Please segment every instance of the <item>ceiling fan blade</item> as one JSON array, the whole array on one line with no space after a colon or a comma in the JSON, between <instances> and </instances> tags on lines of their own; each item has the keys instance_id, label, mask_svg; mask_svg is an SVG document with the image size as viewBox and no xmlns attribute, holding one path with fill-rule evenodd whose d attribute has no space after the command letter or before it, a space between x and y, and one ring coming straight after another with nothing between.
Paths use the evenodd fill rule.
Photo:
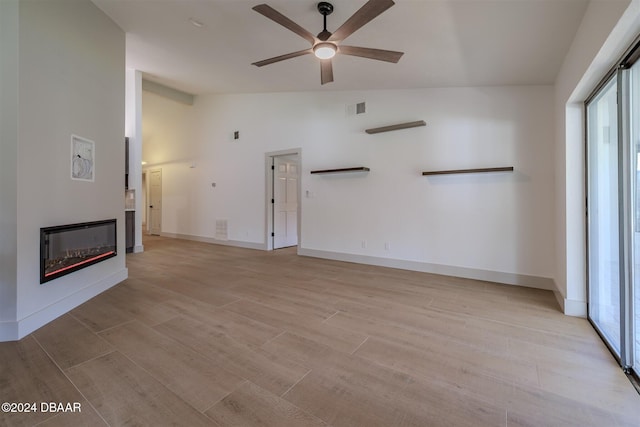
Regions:
<instances>
[{"instance_id":1,"label":"ceiling fan blade","mask_svg":"<svg viewBox=\"0 0 640 427\"><path fill-rule=\"evenodd\" d=\"M393 0L370 0L357 11L339 28L334 32L328 40L331 41L339 41L343 40L382 13L395 4Z\"/></svg>"},{"instance_id":2,"label":"ceiling fan blade","mask_svg":"<svg viewBox=\"0 0 640 427\"><path fill-rule=\"evenodd\" d=\"M321 68L321 84L323 85L327 83L333 82L333 74L332 63L331 59L327 59L323 60L320 60Z\"/></svg>"},{"instance_id":3,"label":"ceiling fan blade","mask_svg":"<svg viewBox=\"0 0 640 427\"><path fill-rule=\"evenodd\" d=\"M377 60L395 63L397 63L400 59L404 53L402 52L385 50L359 47L339 45L338 48L338 53L347 55L356 56Z\"/></svg>"},{"instance_id":4,"label":"ceiling fan blade","mask_svg":"<svg viewBox=\"0 0 640 427\"><path fill-rule=\"evenodd\" d=\"M252 8L252 9L266 17L274 21L307 40L312 44L316 43L316 39L314 35L274 9L266 4L261 4Z\"/></svg>"},{"instance_id":5,"label":"ceiling fan blade","mask_svg":"<svg viewBox=\"0 0 640 427\"><path fill-rule=\"evenodd\" d=\"M251 64L260 67L271 64L277 62L293 58L314 52L311 48L299 51L290 53L267 59L253 63Z\"/></svg>"}]
</instances>

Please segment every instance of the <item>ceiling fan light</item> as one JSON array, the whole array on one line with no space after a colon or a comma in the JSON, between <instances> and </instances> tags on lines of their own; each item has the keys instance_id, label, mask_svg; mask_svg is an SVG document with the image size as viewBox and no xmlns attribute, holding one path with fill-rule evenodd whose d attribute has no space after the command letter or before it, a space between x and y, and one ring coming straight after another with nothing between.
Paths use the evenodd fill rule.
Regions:
<instances>
[{"instance_id":1,"label":"ceiling fan light","mask_svg":"<svg viewBox=\"0 0 640 427\"><path fill-rule=\"evenodd\" d=\"M336 53L336 47L333 43L325 42L316 44L313 48L314 54L317 58L322 59L330 59L334 57Z\"/></svg>"}]
</instances>

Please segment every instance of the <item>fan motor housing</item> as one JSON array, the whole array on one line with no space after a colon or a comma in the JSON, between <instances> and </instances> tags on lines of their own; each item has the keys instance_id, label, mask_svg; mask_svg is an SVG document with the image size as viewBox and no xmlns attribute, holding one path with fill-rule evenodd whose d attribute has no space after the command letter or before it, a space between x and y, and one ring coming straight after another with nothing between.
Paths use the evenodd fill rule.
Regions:
<instances>
[{"instance_id":1,"label":"fan motor housing","mask_svg":"<svg viewBox=\"0 0 640 427\"><path fill-rule=\"evenodd\" d=\"M334 8L332 4L327 2L319 2L317 6L318 11L324 16L330 15L333 11Z\"/></svg>"}]
</instances>

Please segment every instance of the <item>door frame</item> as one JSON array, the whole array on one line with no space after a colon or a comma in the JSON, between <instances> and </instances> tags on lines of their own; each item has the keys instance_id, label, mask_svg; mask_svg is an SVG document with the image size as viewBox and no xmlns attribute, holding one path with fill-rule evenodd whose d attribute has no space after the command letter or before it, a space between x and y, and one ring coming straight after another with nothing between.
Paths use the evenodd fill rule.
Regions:
<instances>
[{"instance_id":1,"label":"door frame","mask_svg":"<svg viewBox=\"0 0 640 427\"><path fill-rule=\"evenodd\" d=\"M273 162L275 157L286 156L293 156L297 158L298 168L297 191L298 204L297 209L297 222L298 248L300 248L302 241L301 226L302 222L301 195L302 148L293 148L289 149L265 153L265 234L266 250L270 251L273 250L274 242L273 235L274 231L273 224L273 205L271 201L273 197L273 190L274 172L272 168Z\"/></svg>"}]
</instances>

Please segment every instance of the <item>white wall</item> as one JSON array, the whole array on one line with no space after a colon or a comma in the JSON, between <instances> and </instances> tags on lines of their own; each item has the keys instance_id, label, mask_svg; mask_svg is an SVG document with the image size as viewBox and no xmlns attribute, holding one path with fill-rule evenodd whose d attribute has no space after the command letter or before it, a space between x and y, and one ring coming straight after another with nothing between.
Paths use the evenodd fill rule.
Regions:
<instances>
[{"instance_id":1,"label":"white wall","mask_svg":"<svg viewBox=\"0 0 640 427\"><path fill-rule=\"evenodd\" d=\"M151 92L142 91L142 113L143 133L142 158L148 163L144 166L144 170L162 169L163 188L162 211L162 221L163 231L174 232L179 231L188 234L195 234L197 230L193 226L198 220L199 211L193 187L197 185L194 177L203 173L203 168L198 153L198 142L194 138L195 130L192 124L193 107L161 96ZM195 163L196 168L190 168Z\"/></svg>"},{"instance_id":2,"label":"white wall","mask_svg":"<svg viewBox=\"0 0 640 427\"><path fill-rule=\"evenodd\" d=\"M17 211L16 207L17 193L16 175L17 171L17 146L18 118L17 114L18 92L18 1L14 0L0 1L0 338L9 330L16 315L17 247Z\"/></svg>"},{"instance_id":3,"label":"white wall","mask_svg":"<svg viewBox=\"0 0 640 427\"><path fill-rule=\"evenodd\" d=\"M640 32L640 2L636 0L593 0L589 5L582 22L557 78L555 88L556 134L555 165L557 179L556 210L557 235L556 240L557 256L555 277L560 293L558 297L566 314L585 316L587 307L586 282L586 248L584 119L583 104L588 95Z\"/></svg>"},{"instance_id":4,"label":"white wall","mask_svg":"<svg viewBox=\"0 0 640 427\"><path fill-rule=\"evenodd\" d=\"M17 18L18 29L17 98L12 107L17 111L18 123L16 137L8 148L17 147L16 181L17 243L16 247L17 299L13 321L5 325L0 340L17 339L127 277L124 240L124 62L125 56L124 33L107 17L88 0L20 0ZM104 219L118 218L118 256L42 285L39 281L39 229L43 227ZM70 140L72 133L95 141L95 183L70 180ZM6 204L12 204L11 190L1 192L3 217Z\"/></svg>"},{"instance_id":5,"label":"white wall","mask_svg":"<svg viewBox=\"0 0 640 427\"><path fill-rule=\"evenodd\" d=\"M553 91L551 87L495 87L351 92L297 93L199 96L191 108L146 92L143 96L144 155L150 167L163 167L163 233L211 238L215 235L215 219L228 219L230 240L257 246L265 243L265 152L302 147L302 197L309 191L314 197L302 199L301 253L380 263L551 288L554 269ZM515 173L473 174L422 178L421 171L514 165ZM374 135L367 135L363 129L422 119L427 121L427 127ZM310 170L355 166L370 166L370 173L346 175L309 175ZM348 106L366 100L367 114L356 116L348 113ZM240 140L232 140L234 130L240 130ZM384 250L385 241L390 243L390 250Z\"/></svg>"}]
</instances>

